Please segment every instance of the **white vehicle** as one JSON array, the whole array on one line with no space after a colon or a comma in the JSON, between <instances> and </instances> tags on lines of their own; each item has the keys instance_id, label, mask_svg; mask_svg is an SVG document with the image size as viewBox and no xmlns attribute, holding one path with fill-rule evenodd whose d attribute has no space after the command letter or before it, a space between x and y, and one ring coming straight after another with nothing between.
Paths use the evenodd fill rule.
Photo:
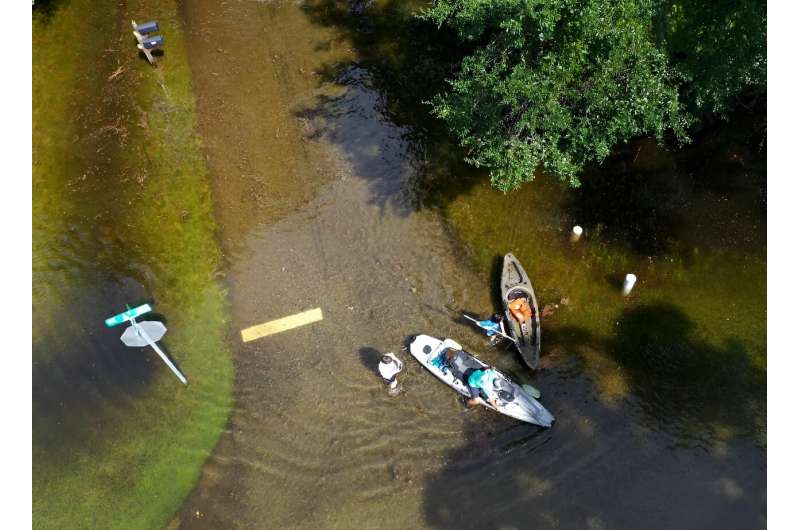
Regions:
<instances>
[{"instance_id":1,"label":"white vehicle","mask_svg":"<svg viewBox=\"0 0 800 530\"><path fill-rule=\"evenodd\" d=\"M463 378L466 370L488 368L489 366L461 348L459 344L450 339L441 340L427 335L416 335L409 345L409 352L426 368L443 382L464 396L469 396L469 392ZM498 371L498 376L494 382L494 395L488 397L495 398L498 404L497 409L482 398L478 400L483 406L522 421L549 428L554 421L554 417L534 398L523 390L523 388ZM451 360L447 359L446 352L453 349L456 353Z\"/></svg>"}]
</instances>

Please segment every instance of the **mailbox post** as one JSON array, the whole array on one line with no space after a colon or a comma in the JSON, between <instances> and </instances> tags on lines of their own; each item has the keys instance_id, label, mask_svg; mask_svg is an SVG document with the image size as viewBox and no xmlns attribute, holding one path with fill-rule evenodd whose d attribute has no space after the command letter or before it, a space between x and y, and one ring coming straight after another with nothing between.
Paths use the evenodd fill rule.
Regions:
<instances>
[{"instance_id":1,"label":"mailbox post","mask_svg":"<svg viewBox=\"0 0 800 530\"><path fill-rule=\"evenodd\" d=\"M154 34L160 30L156 21L150 21L142 24L138 24L132 20L133 33L138 42L137 48L144 53L150 64L155 65L156 61L151 52L156 48L163 46L164 40L163 36Z\"/></svg>"}]
</instances>

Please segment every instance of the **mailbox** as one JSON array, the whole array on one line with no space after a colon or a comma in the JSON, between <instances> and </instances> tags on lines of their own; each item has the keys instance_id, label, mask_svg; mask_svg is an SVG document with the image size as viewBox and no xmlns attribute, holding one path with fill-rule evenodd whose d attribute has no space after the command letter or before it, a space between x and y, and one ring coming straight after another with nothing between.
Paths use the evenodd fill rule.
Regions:
<instances>
[{"instance_id":1,"label":"mailbox","mask_svg":"<svg viewBox=\"0 0 800 530\"><path fill-rule=\"evenodd\" d=\"M142 44L145 49L150 50L163 45L164 40L163 36L159 35L155 35L150 37L145 38L142 42Z\"/></svg>"},{"instance_id":2,"label":"mailbox","mask_svg":"<svg viewBox=\"0 0 800 530\"><path fill-rule=\"evenodd\" d=\"M141 24L135 26L135 30L142 35L146 35L157 32L159 31L159 27L156 21L151 21Z\"/></svg>"}]
</instances>

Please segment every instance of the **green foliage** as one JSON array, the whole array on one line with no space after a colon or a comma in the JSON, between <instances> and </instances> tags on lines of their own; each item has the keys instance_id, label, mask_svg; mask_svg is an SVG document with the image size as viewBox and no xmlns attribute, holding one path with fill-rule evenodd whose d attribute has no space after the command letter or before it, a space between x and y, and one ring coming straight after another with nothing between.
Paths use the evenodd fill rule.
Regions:
<instances>
[{"instance_id":1,"label":"green foliage","mask_svg":"<svg viewBox=\"0 0 800 530\"><path fill-rule=\"evenodd\" d=\"M659 34L670 53L670 62L683 79L682 92L689 109L696 113L710 112L723 115L732 108L738 95L748 91L760 91L766 88L767 62L766 52L767 22L767 8L765 0L713 1L682 0L668 2L663 5L658 18Z\"/></svg>"},{"instance_id":2,"label":"green foliage","mask_svg":"<svg viewBox=\"0 0 800 530\"><path fill-rule=\"evenodd\" d=\"M433 99L434 113L445 121L467 151L466 160L477 167L489 167L493 186L509 191L534 178L538 167L575 187L579 185L578 174L587 163L604 161L616 144L646 134L661 139L671 132L681 142L688 141L687 129L694 119L686 108L723 111L735 95L745 87L765 82L765 62L759 30L762 19L754 15L747 25L742 18L759 9L729 7L723 14L703 5L662 3L655 0L438 0L421 18L453 28L462 40L475 46L473 52L462 60L460 73L450 81L451 88ZM745 25L748 46L731 56L727 50L737 41L727 30ZM690 25L683 19L697 14L698 18ZM676 68L669 60L674 56L680 60ZM706 62L715 62L714 68L704 68Z\"/></svg>"}]
</instances>

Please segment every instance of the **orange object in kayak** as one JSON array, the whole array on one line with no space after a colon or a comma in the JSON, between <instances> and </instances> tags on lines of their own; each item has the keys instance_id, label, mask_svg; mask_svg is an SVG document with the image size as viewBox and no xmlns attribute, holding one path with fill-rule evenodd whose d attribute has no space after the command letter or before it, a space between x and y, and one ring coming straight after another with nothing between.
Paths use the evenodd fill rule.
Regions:
<instances>
[{"instance_id":1,"label":"orange object in kayak","mask_svg":"<svg viewBox=\"0 0 800 530\"><path fill-rule=\"evenodd\" d=\"M519 322L523 322L526 320L531 318L533 314L531 309L525 298L519 298L509 302L508 307L511 312L514 316Z\"/></svg>"}]
</instances>

